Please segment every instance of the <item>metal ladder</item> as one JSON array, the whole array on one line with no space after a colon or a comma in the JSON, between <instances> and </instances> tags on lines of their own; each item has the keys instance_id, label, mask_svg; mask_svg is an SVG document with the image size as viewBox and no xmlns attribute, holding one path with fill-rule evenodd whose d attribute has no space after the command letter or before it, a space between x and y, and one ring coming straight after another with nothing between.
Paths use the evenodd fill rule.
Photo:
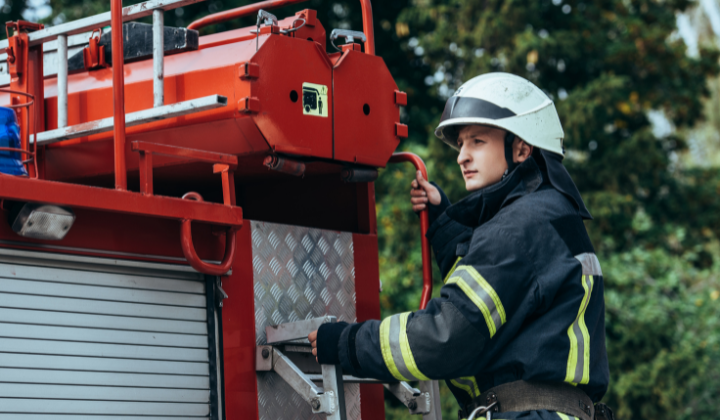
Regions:
<instances>
[{"instance_id":1,"label":"metal ladder","mask_svg":"<svg viewBox=\"0 0 720 420\"><path fill-rule=\"evenodd\" d=\"M168 105L164 105L164 11L196 3L199 0L151 0L146 2L126 7L121 10L113 2L113 11L104 13L28 33L29 48L57 39L57 87L58 91L57 98L57 129L38 133L29 140L37 145L45 145L69 139L110 131L117 125L132 126L154 121L166 119L226 106L228 99L217 94ZM68 127L68 36L85 33L111 24L113 33L122 33L122 23L151 15L153 16L153 108L124 115L125 124L117 121L117 116L80 124ZM119 49L113 48L113 67L124 67L123 49L121 44ZM0 44L0 52L6 51L9 45L8 40L2 40ZM114 75L114 86L117 79Z\"/></svg>"},{"instance_id":2,"label":"metal ladder","mask_svg":"<svg viewBox=\"0 0 720 420\"><path fill-rule=\"evenodd\" d=\"M344 383L382 383L374 379L360 378L342 374L341 365L318 365L312 355L310 345L299 340L306 339L309 333L319 328L322 324L336 322L336 316L326 316L307 320L266 327L267 344L258 346L256 350L256 372L275 372L310 405L313 413L325 413L328 420L346 420L345 401L343 387ZM438 381L422 381L418 390L405 382L384 383L384 387L394 395L408 408L410 414L422 415L424 420L442 420Z\"/></svg>"}]
</instances>

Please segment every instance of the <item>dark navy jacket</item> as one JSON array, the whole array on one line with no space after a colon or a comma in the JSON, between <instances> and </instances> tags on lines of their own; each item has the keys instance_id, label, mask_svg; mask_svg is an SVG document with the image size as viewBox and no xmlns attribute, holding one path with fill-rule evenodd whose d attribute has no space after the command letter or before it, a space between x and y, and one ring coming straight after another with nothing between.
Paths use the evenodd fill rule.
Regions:
<instances>
[{"instance_id":1,"label":"dark navy jacket","mask_svg":"<svg viewBox=\"0 0 720 420\"><path fill-rule=\"evenodd\" d=\"M445 282L440 298L432 299L425 310L394 315L382 321L372 320L357 324L325 324L318 333L318 358L321 363L341 363L344 371L351 375L389 380L445 379L462 406L491 387L518 380L572 383L580 387L597 403L607 391L609 374L605 344L603 284L601 269L585 229L581 215L587 210L550 184L546 166L530 157L500 183L473 193L453 206L443 197L444 204L431 211L434 220L428 233Z\"/></svg>"}]
</instances>

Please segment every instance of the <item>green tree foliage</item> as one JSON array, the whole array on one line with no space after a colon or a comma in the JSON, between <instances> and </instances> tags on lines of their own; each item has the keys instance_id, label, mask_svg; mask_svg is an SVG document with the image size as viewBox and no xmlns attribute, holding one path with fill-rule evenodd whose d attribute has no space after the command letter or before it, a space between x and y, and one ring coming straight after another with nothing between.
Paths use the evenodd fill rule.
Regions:
<instances>
[{"instance_id":1,"label":"green tree foliage","mask_svg":"<svg viewBox=\"0 0 720 420\"><path fill-rule=\"evenodd\" d=\"M387 0L373 2L377 54L384 58L400 89L408 92L409 102L401 117L410 127L410 135L399 148L416 152L426 160L431 179L441 184L453 202L466 195L454 151L431 135L447 97L465 80L486 72L507 71L530 79L555 99L566 133L567 165L595 218L586 224L603 266L606 284L607 342L611 371L611 387L606 398L622 419L716 419L716 398L720 391L720 218L720 172L717 167L685 168L677 164L687 145L678 133L656 138L647 117L649 111L662 112L681 132L694 126L703 115L707 79L718 74L718 51L701 47L697 58L688 57L684 45L675 34L675 15L695 3L685 0ZM376 185L383 315L416 309L420 298L421 266L418 219L411 211L408 192L415 171L408 165L395 165L383 170ZM352 0L313 0L272 11L282 18L308 6L316 10L326 28L362 28L359 2ZM245 0L210 0L165 13L166 26L185 26L201 16L251 3ZM109 10L107 0L49 0L54 12L46 21L58 23ZM202 35L254 24L254 16L205 27ZM17 19L27 5L20 0L6 0L1 11L5 20ZM388 419L412 418L405 408L387 398ZM455 419L457 406L443 386L443 414L445 419ZM434 267L435 295L441 287L440 275Z\"/></svg>"}]
</instances>

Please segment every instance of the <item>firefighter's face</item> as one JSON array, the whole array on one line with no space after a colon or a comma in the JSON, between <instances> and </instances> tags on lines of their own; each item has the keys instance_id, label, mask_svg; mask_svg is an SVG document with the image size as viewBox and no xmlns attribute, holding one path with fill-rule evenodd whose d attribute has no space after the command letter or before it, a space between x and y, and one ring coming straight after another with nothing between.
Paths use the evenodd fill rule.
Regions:
<instances>
[{"instance_id":1,"label":"firefighter's face","mask_svg":"<svg viewBox=\"0 0 720 420\"><path fill-rule=\"evenodd\" d=\"M500 181L508 167L505 158L504 143L505 131L497 128L479 125L469 125L462 128L459 132L457 143L460 149L457 161L460 166L466 186L467 191L474 191L494 184ZM530 157L533 147L521 140L516 138L513 147L513 160L518 163L522 162Z\"/></svg>"}]
</instances>

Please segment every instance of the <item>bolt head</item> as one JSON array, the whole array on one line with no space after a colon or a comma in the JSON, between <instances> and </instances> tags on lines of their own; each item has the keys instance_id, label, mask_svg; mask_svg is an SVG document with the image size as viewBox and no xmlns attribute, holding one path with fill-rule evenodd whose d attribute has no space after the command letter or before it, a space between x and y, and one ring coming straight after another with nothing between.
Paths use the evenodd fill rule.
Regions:
<instances>
[{"instance_id":1,"label":"bolt head","mask_svg":"<svg viewBox=\"0 0 720 420\"><path fill-rule=\"evenodd\" d=\"M411 410L415 410L417 407L417 402L414 400L412 400L408 402L408 408Z\"/></svg>"},{"instance_id":2,"label":"bolt head","mask_svg":"<svg viewBox=\"0 0 720 420\"><path fill-rule=\"evenodd\" d=\"M314 410L318 410L321 408L321 404L319 400L320 399L313 399L311 402L311 406L313 409Z\"/></svg>"},{"instance_id":3,"label":"bolt head","mask_svg":"<svg viewBox=\"0 0 720 420\"><path fill-rule=\"evenodd\" d=\"M264 359L267 359L269 357L270 353L269 349L267 348L263 348L261 352L261 354Z\"/></svg>"}]
</instances>

